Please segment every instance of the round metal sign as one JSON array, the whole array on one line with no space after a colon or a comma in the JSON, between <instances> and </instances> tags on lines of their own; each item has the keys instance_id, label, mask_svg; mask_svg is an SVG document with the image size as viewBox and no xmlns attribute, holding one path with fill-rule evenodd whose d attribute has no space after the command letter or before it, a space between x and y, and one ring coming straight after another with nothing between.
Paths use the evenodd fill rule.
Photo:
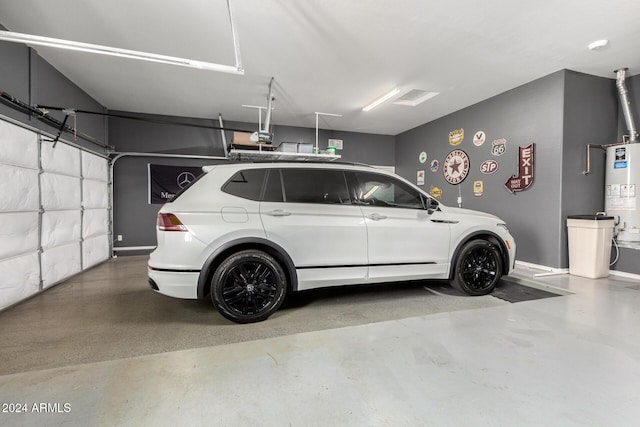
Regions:
<instances>
[{"instance_id":1,"label":"round metal sign","mask_svg":"<svg viewBox=\"0 0 640 427\"><path fill-rule=\"evenodd\" d=\"M468 175L470 163L468 156L463 150L453 150L446 157L443 164L443 172L445 180L451 184L455 185L461 183L466 177Z\"/></svg>"},{"instance_id":2,"label":"round metal sign","mask_svg":"<svg viewBox=\"0 0 640 427\"><path fill-rule=\"evenodd\" d=\"M480 130L475 133L473 139L473 144L478 147L483 145L486 139L486 134L484 131Z\"/></svg>"}]
</instances>

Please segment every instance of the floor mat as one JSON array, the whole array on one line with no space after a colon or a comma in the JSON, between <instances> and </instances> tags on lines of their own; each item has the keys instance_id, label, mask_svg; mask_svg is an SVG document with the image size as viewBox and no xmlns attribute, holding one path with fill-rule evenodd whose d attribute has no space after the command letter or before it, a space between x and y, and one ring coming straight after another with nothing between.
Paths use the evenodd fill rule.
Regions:
<instances>
[{"instance_id":1,"label":"floor mat","mask_svg":"<svg viewBox=\"0 0 640 427\"><path fill-rule=\"evenodd\" d=\"M519 280L512 278L507 277L502 278L491 294L492 296L512 303L535 300L553 297L563 296L564 295L524 285Z\"/></svg>"}]
</instances>

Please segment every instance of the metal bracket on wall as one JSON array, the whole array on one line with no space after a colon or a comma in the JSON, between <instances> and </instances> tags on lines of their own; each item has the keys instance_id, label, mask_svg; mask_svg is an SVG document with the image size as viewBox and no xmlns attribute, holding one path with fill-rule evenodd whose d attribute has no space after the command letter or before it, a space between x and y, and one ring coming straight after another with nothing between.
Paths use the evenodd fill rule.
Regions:
<instances>
[{"instance_id":1,"label":"metal bracket on wall","mask_svg":"<svg viewBox=\"0 0 640 427\"><path fill-rule=\"evenodd\" d=\"M49 125L65 131L73 133L90 143L95 145L106 151L108 146L99 142L93 137L87 134L80 132L66 125L68 114L63 122L49 115L49 109L56 109L62 111L72 111L65 108L48 107L38 106L32 106L11 95L4 91L0 91L0 100L11 107L38 119ZM40 130L18 122L22 126L34 130L48 136L48 134ZM59 131L56 139L60 138L61 131ZM15 122L12 119L6 121ZM74 109L74 116L77 111ZM2 119L6 120L3 115Z\"/></svg>"},{"instance_id":2,"label":"metal bracket on wall","mask_svg":"<svg viewBox=\"0 0 640 427\"><path fill-rule=\"evenodd\" d=\"M67 121L70 116L72 116L75 118L76 115L74 110L66 109L61 110L65 113L65 117L58 130L56 137L52 140L53 144L53 148L55 148L57 143L58 142L63 131L65 130ZM73 130L75 135L77 130L75 124L74 125Z\"/></svg>"}]
</instances>

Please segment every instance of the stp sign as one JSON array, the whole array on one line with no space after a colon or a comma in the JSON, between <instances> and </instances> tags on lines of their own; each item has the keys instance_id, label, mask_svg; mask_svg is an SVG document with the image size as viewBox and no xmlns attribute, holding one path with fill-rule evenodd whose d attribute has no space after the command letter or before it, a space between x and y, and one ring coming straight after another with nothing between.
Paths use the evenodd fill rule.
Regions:
<instances>
[{"instance_id":1,"label":"stp sign","mask_svg":"<svg viewBox=\"0 0 640 427\"><path fill-rule=\"evenodd\" d=\"M489 175L495 173L498 169L498 162L494 160L486 160L480 165L480 169L481 173Z\"/></svg>"}]
</instances>

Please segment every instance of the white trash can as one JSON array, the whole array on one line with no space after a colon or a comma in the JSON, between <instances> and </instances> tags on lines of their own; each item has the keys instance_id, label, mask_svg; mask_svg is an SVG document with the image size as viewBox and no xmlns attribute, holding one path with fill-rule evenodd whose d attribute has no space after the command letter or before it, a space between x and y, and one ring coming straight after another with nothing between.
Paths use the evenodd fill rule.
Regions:
<instances>
[{"instance_id":1,"label":"white trash can","mask_svg":"<svg viewBox=\"0 0 640 427\"><path fill-rule=\"evenodd\" d=\"M614 224L614 218L609 216L595 215L575 215L567 217L569 256L569 270L570 274L594 279L607 277L609 273L609 267Z\"/></svg>"}]
</instances>

